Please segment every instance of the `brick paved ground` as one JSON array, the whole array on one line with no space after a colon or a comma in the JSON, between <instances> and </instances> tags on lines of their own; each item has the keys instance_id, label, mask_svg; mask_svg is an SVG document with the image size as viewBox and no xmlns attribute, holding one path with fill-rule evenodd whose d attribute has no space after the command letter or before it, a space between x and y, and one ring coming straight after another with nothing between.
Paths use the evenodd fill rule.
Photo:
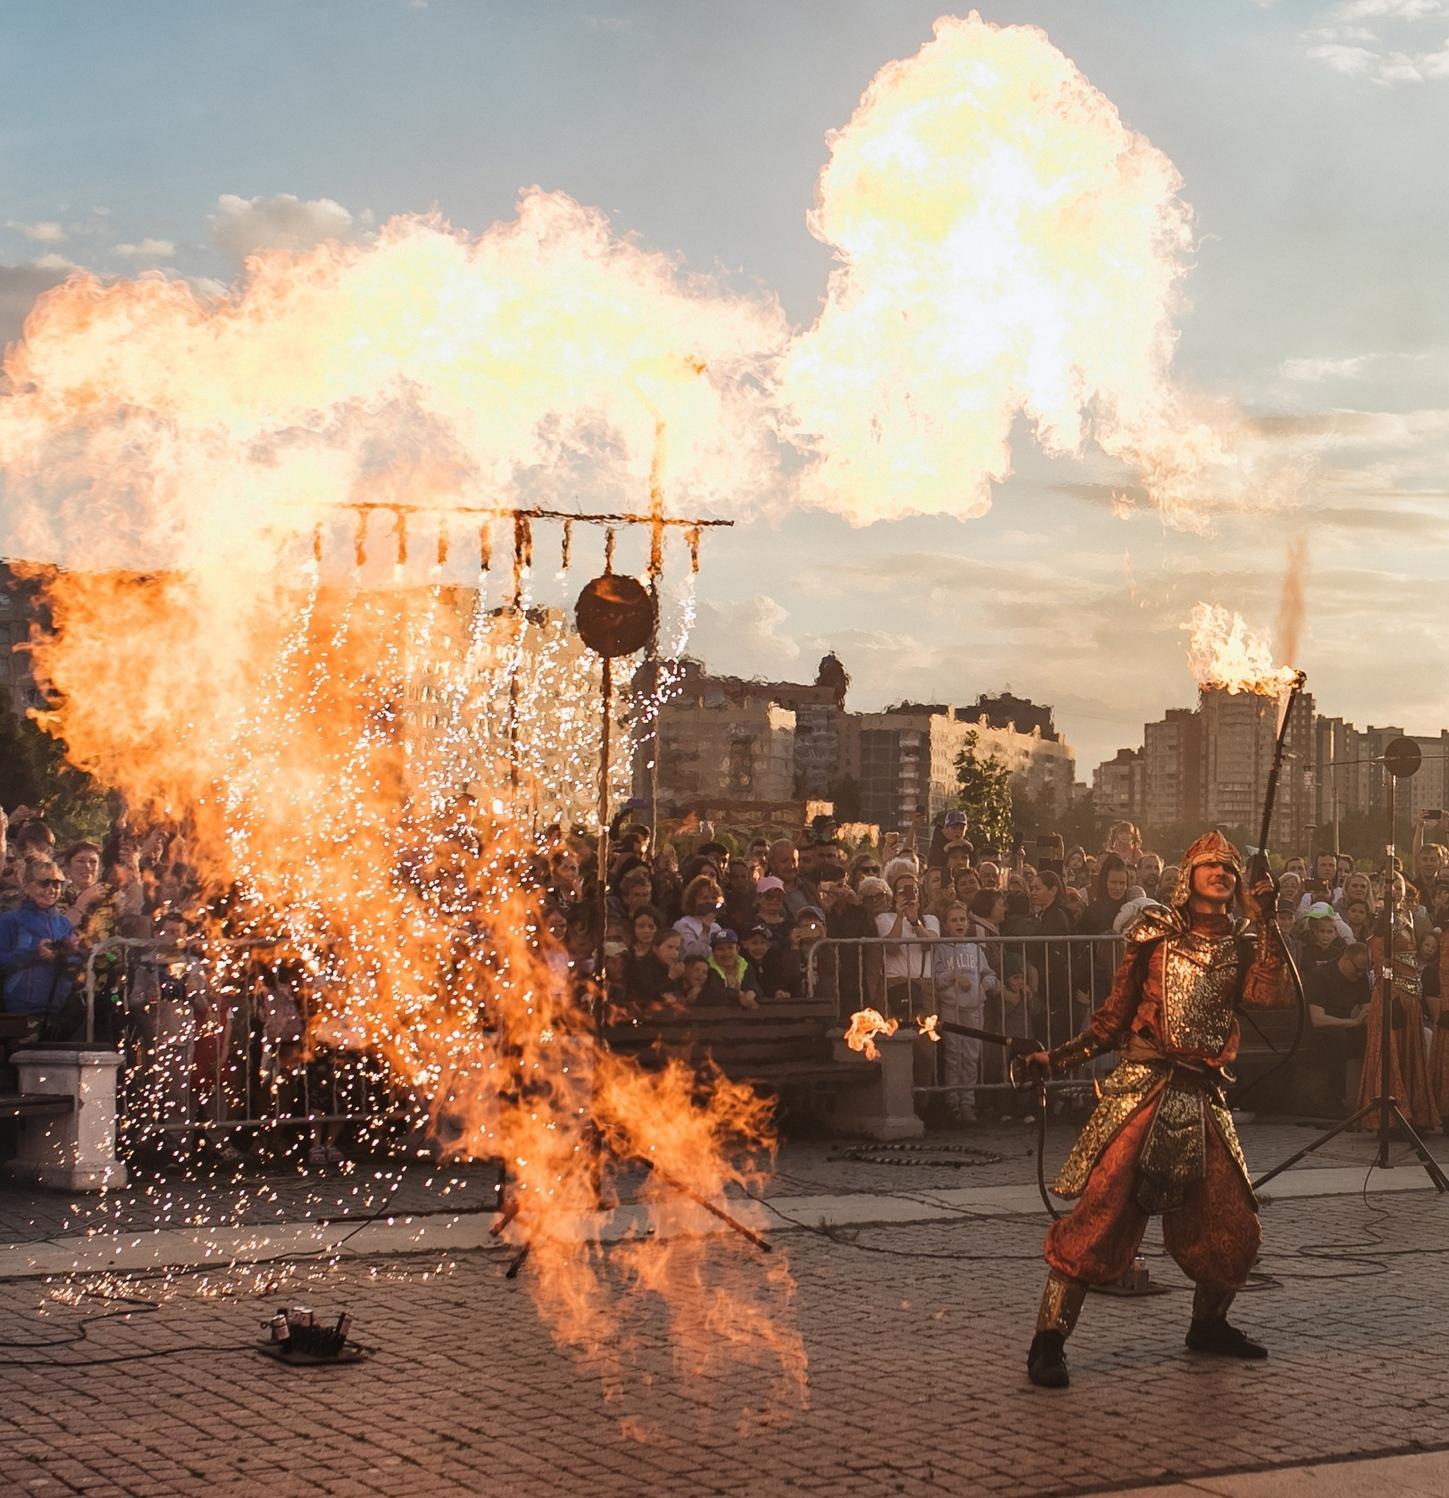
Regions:
<instances>
[{"instance_id":1,"label":"brick paved ground","mask_svg":"<svg viewBox=\"0 0 1449 1498\"><path fill-rule=\"evenodd\" d=\"M220 1170L210 1167L138 1175L128 1188L99 1197L66 1197L0 1181L0 1244L84 1232L130 1232L150 1228L337 1219L374 1213L386 1202L397 1214L486 1210L494 1205L497 1173L489 1166L460 1167L413 1163L398 1186L398 1159L364 1159L346 1167L307 1171L288 1165ZM1012 1122L950 1133L935 1130L920 1146L880 1149L836 1139L792 1141L781 1150L778 1173L765 1189L772 1194L911 1192L944 1188L1028 1184L1035 1182L1035 1128ZM1318 1127L1267 1120L1244 1125L1241 1132L1251 1164L1261 1172L1300 1148L1314 1136ZM1301 1169L1368 1164L1374 1154L1372 1137L1345 1134L1305 1161ZM1080 1121L1052 1120L1047 1147L1049 1174L1068 1151ZM998 1158L952 1165L951 1147L968 1144ZM1440 1158L1449 1166L1449 1139L1437 1134L1429 1141ZM626 1176L620 1185L625 1200L639 1178ZM1408 1159L1407 1149L1396 1147L1395 1158Z\"/></svg>"},{"instance_id":2,"label":"brick paved ground","mask_svg":"<svg viewBox=\"0 0 1449 1498\"><path fill-rule=\"evenodd\" d=\"M773 1420L740 1417L769 1397L764 1370L741 1367L681 1384L672 1373L660 1316L637 1317L623 1394L607 1402L596 1365L556 1350L521 1284L503 1281L501 1255L466 1254L444 1269L412 1258L341 1266L304 1287L308 1304L353 1309L359 1337L378 1348L370 1364L312 1374L276 1367L245 1348L263 1311L301 1290L198 1296L195 1280L133 1284L161 1309L93 1325L88 1342L43 1353L0 1350L0 1357L68 1362L195 1345L228 1349L92 1367L5 1368L0 1418L0 1491L118 1494L591 1494L807 1492L1029 1494L1102 1492L1124 1483L1449 1444L1445 1204L1427 1193L1282 1201L1266 1209L1265 1279L1240 1301L1240 1320L1272 1344L1270 1363L1245 1366L1192 1358L1181 1346L1188 1296L1169 1262L1152 1258L1167 1293L1131 1302L1093 1296L1072 1346L1075 1386L1061 1395L1026 1386L1021 1365L1040 1280L1040 1219L987 1219L852 1229L839 1242L805 1231L778 1236L799 1285L794 1310L809 1354L808 1409L776 1407ZM0 1323L8 1340L60 1338L95 1307L35 1309L47 1288L31 1280L0 1285ZM752 1252L726 1236L713 1249L735 1260ZM1312 1244L1356 1245L1329 1259Z\"/></svg>"}]
</instances>

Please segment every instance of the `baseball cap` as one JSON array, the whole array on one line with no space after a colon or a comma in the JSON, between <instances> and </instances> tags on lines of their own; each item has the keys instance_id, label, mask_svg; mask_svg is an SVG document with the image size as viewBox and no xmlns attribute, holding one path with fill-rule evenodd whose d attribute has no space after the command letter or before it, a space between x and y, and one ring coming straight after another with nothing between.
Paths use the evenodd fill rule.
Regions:
<instances>
[{"instance_id":1,"label":"baseball cap","mask_svg":"<svg viewBox=\"0 0 1449 1498\"><path fill-rule=\"evenodd\" d=\"M968 821L967 814L961 810L951 810L946 813L944 820L944 825L950 826L961 825L966 825Z\"/></svg>"},{"instance_id":2,"label":"baseball cap","mask_svg":"<svg viewBox=\"0 0 1449 1498\"><path fill-rule=\"evenodd\" d=\"M720 927L713 932L710 938L710 947L726 943L738 943L738 935L733 929Z\"/></svg>"},{"instance_id":3,"label":"baseball cap","mask_svg":"<svg viewBox=\"0 0 1449 1498\"><path fill-rule=\"evenodd\" d=\"M1305 919L1311 920L1328 919L1333 919L1336 913L1330 904L1320 901L1311 905L1305 914Z\"/></svg>"},{"instance_id":4,"label":"baseball cap","mask_svg":"<svg viewBox=\"0 0 1449 1498\"><path fill-rule=\"evenodd\" d=\"M785 886L783 881L777 877L768 875L759 879L756 884L756 893L761 894L776 891L784 892Z\"/></svg>"},{"instance_id":5,"label":"baseball cap","mask_svg":"<svg viewBox=\"0 0 1449 1498\"><path fill-rule=\"evenodd\" d=\"M773 933L769 927L762 924L757 924L746 931L746 938L761 936L769 940L773 940Z\"/></svg>"}]
</instances>

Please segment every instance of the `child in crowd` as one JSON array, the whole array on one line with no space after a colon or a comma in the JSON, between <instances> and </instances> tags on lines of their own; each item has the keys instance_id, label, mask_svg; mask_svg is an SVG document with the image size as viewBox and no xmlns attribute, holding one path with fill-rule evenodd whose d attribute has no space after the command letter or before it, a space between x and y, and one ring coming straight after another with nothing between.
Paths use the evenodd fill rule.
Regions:
<instances>
[{"instance_id":1,"label":"child in crowd","mask_svg":"<svg viewBox=\"0 0 1449 1498\"><path fill-rule=\"evenodd\" d=\"M807 963L810 949L825 936L826 927L824 914L815 906L806 906L798 913L790 927L788 940L784 945L771 948L766 956L764 978L767 992L777 999L800 998L806 994Z\"/></svg>"},{"instance_id":2,"label":"child in crowd","mask_svg":"<svg viewBox=\"0 0 1449 1498\"><path fill-rule=\"evenodd\" d=\"M681 939L679 933L670 928L663 928L656 933L650 954L634 963L631 974L631 998L648 1003L680 1000L684 976L684 966L681 955Z\"/></svg>"},{"instance_id":3,"label":"child in crowd","mask_svg":"<svg viewBox=\"0 0 1449 1498\"><path fill-rule=\"evenodd\" d=\"M687 1006L722 1002L725 996L723 984L716 973L712 970L710 960L701 956L691 956L683 960L684 971L680 996L683 1003Z\"/></svg>"},{"instance_id":4,"label":"child in crowd","mask_svg":"<svg viewBox=\"0 0 1449 1498\"><path fill-rule=\"evenodd\" d=\"M760 980L756 993L761 996L766 992L763 972L765 960L772 947L772 935L769 928L761 924L756 924L747 930L741 942L741 949L755 975Z\"/></svg>"},{"instance_id":5,"label":"child in crowd","mask_svg":"<svg viewBox=\"0 0 1449 1498\"><path fill-rule=\"evenodd\" d=\"M711 955L709 966L723 989L722 998L734 998L743 1009L757 1009L760 981L752 962L741 953L737 933L729 928L716 928L711 940ZM767 937L761 944L768 948Z\"/></svg>"},{"instance_id":6,"label":"child in crowd","mask_svg":"<svg viewBox=\"0 0 1449 1498\"><path fill-rule=\"evenodd\" d=\"M971 924L970 908L958 903L949 905L943 913L944 941L932 948L934 996L941 1019L982 1029L986 996L997 991L998 985L980 942L968 940ZM982 1041L946 1032L942 1036L938 1051L943 1085L953 1089L945 1095L948 1117L956 1124L975 1123L975 1088L979 1079Z\"/></svg>"}]
</instances>

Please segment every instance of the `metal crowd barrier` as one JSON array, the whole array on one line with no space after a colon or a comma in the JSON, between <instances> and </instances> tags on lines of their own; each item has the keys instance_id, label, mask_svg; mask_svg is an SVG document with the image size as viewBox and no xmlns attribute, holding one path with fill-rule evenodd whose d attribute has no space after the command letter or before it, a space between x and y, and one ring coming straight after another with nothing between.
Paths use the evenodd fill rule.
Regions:
<instances>
[{"instance_id":1,"label":"metal crowd barrier","mask_svg":"<svg viewBox=\"0 0 1449 1498\"><path fill-rule=\"evenodd\" d=\"M930 1015L1013 1037L1033 1039L1049 1050L1081 1033L1092 1010L1105 1000L1126 944L1120 933L1096 935L987 937L824 938L809 950L806 985L811 996L835 999L842 1024L856 1011L867 1006L905 1025ZM916 1093L924 1095L1010 1089L1004 1048L947 1036L930 1048L936 1060L928 1080L918 1067ZM977 950L980 980L969 998L946 986L963 946ZM1049 1084L1056 1092L1079 1093L1110 1068L1110 1059L1101 1058L1091 1066ZM967 1080L959 1080L962 1065L967 1064Z\"/></svg>"},{"instance_id":2,"label":"metal crowd barrier","mask_svg":"<svg viewBox=\"0 0 1449 1498\"><path fill-rule=\"evenodd\" d=\"M309 994L282 990L259 973L255 954L278 946L276 938L245 938L208 942L205 961L190 952L179 955L155 938L116 938L91 949L84 968L85 1039L95 1042L99 983L97 959L118 954L123 965L106 976L115 1008L109 1037L127 1057L120 1106L122 1130L129 1140L180 1134L302 1129L335 1124L374 1126L402 1115L391 1104L382 1067L361 1050L329 1049L325 1063L305 1059L305 1040L313 1013ZM167 952L170 962L155 962L157 952Z\"/></svg>"}]
</instances>

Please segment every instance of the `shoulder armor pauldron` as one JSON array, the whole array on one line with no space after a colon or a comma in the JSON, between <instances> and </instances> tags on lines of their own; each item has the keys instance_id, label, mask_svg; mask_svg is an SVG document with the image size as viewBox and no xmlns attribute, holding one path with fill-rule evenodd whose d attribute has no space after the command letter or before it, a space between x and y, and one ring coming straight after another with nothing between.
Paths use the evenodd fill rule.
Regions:
<instances>
[{"instance_id":1,"label":"shoulder armor pauldron","mask_svg":"<svg viewBox=\"0 0 1449 1498\"><path fill-rule=\"evenodd\" d=\"M1124 938L1129 946L1142 946L1183 934L1183 927L1173 911L1164 906L1146 907L1123 931Z\"/></svg>"}]
</instances>

